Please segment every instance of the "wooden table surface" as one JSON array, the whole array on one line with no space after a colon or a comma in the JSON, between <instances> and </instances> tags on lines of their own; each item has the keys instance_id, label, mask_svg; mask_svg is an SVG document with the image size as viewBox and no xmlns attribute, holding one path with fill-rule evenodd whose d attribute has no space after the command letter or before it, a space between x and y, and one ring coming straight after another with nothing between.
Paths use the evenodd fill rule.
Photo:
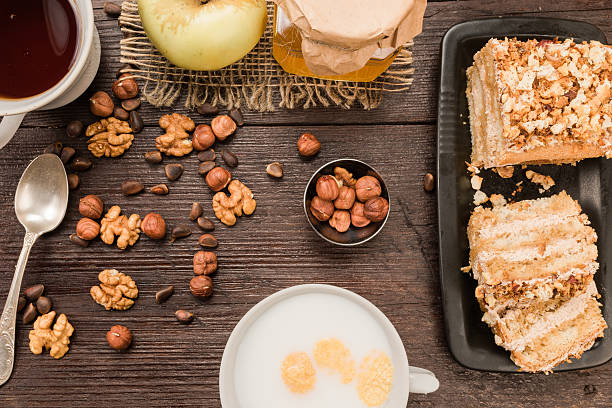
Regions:
<instances>
[{"instance_id":1,"label":"wooden table surface","mask_svg":"<svg viewBox=\"0 0 612 408\"><path fill-rule=\"evenodd\" d=\"M57 312L66 313L75 328L68 355L56 361L47 354L33 355L28 348L29 325L17 324L16 360L12 377L0 390L0 407L186 406L219 407L218 374L223 348L235 324L254 304L280 289L303 283L327 283L347 288L369 299L389 317L403 339L410 363L434 371L441 383L439 391L429 395L411 394L409 406L420 407L612 407L612 363L588 370L542 375L505 374L474 371L460 366L449 353L445 337L439 287L436 195L422 191L423 174L434 171L436 160L436 106L441 36L455 23L475 18L503 15L552 16L586 21L597 25L612 39L612 3L608 0L502 1L429 2L422 32L414 42L415 80L410 91L386 96L381 107L371 111L320 108L267 113L245 112L246 125L224 144L241 159L233 174L253 189L257 202L257 212L230 229L217 223L219 270L214 277L215 293L208 301L198 301L189 293L193 253L198 250L197 233L183 240L156 242L143 237L125 253L97 241L82 249L68 240L78 220L78 198L91 193L100 195L108 206L116 203L130 213L160 212L171 225L189 223L188 214L192 201L205 203L205 214L212 217L211 194L197 172L198 158L166 159L165 163L181 162L186 172L178 181L168 183L171 191L167 196L140 195L126 198L119 189L123 180L136 177L149 187L166 181L162 166L148 165L143 159L144 152L153 150L159 116L172 110L143 105L140 111L147 125L126 154L119 159L94 159L94 167L81 175L81 187L71 193L66 218L57 230L41 238L32 251L22 287L43 282ZM120 63L118 22L102 13L103 0L94 0L96 24L102 41L102 59L98 76L87 93L70 105L53 111L29 114L14 139L0 153L0 260L0 298L6 298L24 233L13 212L14 191L24 167L50 143L59 140L88 156L85 139L69 139L63 127L72 119L93 123L86 98L96 90L109 90ZM383 173L392 197L390 218L382 234L366 244L355 248L340 248L323 242L308 226L302 210L302 190L313 171L325 162L342 157L355 157L374 165ZM96 283L99 270L113 267L134 277L141 295L129 311L106 311L92 301L88 289ZM135 342L129 351L122 354L108 348L104 334L114 324L124 324L132 330ZM302 161L295 148L296 137L305 130L316 134L324 146L313 161ZM285 176L280 182L265 175L266 163L278 160L284 164ZM180 326L173 316L177 308L191 309L198 317L190 326ZM155 304L154 292L171 283L176 286L175 295L162 305ZM175 111L188 113L177 103ZM205 119L193 113L196 123Z\"/></svg>"}]
</instances>

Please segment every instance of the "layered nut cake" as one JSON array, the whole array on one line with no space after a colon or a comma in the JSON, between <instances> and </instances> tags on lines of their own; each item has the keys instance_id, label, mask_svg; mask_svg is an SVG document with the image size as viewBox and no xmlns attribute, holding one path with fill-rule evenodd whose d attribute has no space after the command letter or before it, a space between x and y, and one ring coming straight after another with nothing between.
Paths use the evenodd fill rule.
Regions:
<instances>
[{"instance_id":1,"label":"layered nut cake","mask_svg":"<svg viewBox=\"0 0 612 408\"><path fill-rule=\"evenodd\" d=\"M578 44L571 40L559 41L518 41L514 39L491 39L474 57L474 63L467 71L467 96L469 108L472 139L472 149L471 164L476 167L492 168L518 164L573 163L585 158L612 156L612 103L611 92L612 70L612 48L595 41Z\"/></svg>"},{"instance_id":2,"label":"layered nut cake","mask_svg":"<svg viewBox=\"0 0 612 408\"><path fill-rule=\"evenodd\" d=\"M607 326L600 310L599 295L592 276L598 271L596 240L597 236L579 204L563 191L551 197L520 201L491 208L476 207L469 221L468 234L470 249L470 264L473 276L478 282L476 297L484 314L483 319L492 329L496 343L510 351L512 359L522 371L549 372L557 365L571 358L578 358L591 347Z\"/></svg>"}]
</instances>

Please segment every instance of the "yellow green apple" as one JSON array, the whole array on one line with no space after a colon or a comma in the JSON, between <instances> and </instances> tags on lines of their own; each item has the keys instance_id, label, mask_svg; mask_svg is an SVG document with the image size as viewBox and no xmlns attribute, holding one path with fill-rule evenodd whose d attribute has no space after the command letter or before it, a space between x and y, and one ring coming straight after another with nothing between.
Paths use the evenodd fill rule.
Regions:
<instances>
[{"instance_id":1,"label":"yellow green apple","mask_svg":"<svg viewBox=\"0 0 612 408\"><path fill-rule=\"evenodd\" d=\"M216 70L236 62L249 52L257 43L265 30L267 18L266 0L138 0L138 6L143 27L149 39L155 46L170 62L179 67L192 70Z\"/></svg>"}]
</instances>

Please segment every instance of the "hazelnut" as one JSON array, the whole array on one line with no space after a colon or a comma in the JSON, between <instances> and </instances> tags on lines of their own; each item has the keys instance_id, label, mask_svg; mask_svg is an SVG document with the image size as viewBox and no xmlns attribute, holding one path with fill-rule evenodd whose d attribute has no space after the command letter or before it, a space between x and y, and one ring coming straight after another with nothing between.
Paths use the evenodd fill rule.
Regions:
<instances>
[{"instance_id":1,"label":"hazelnut","mask_svg":"<svg viewBox=\"0 0 612 408\"><path fill-rule=\"evenodd\" d=\"M318 140L313 134L309 133L303 133L298 139L297 144L298 150L300 155L307 157L313 156L317 154L320 150L321 144Z\"/></svg>"},{"instance_id":2,"label":"hazelnut","mask_svg":"<svg viewBox=\"0 0 612 408\"><path fill-rule=\"evenodd\" d=\"M106 334L106 338L108 343L110 347L116 350L125 350L131 345L132 339L132 335L130 331L127 327L120 325L114 325Z\"/></svg>"},{"instance_id":3,"label":"hazelnut","mask_svg":"<svg viewBox=\"0 0 612 408\"><path fill-rule=\"evenodd\" d=\"M330 201L322 200L319 196L315 196L312 200L310 206L310 210L312 214L317 220L322 221L327 221L332 215L334 211L334 204Z\"/></svg>"},{"instance_id":4,"label":"hazelnut","mask_svg":"<svg viewBox=\"0 0 612 408\"><path fill-rule=\"evenodd\" d=\"M316 187L316 191L318 196L322 199L327 201L331 201L335 200L338 196L339 192L339 185L337 180L332 176L328 175L324 175L317 180Z\"/></svg>"},{"instance_id":5,"label":"hazelnut","mask_svg":"<svg viewBox=\"0 0 612 408\"><path fill-rule=\"evenodd\" d=\"M152 239L161 239L165 237L166 233L166 224L163 218L160 214L154 213L147 213L143 219L142 218L141 227L142 230L146 236Z\"/></svg>"},{"instance_id":6,"label":"hazelnut","mask_svg":"<svg viewBox=\"0 0 612 408\"><path fill-rule=\"evenodd\" d=\"M84 197L80 199L78 208L81 215L88 218L94 219L98 219L102 216L103 208L103 203L101 199L96 195L91 194Z\"/></svg>"},{"instance_id":7,"label":"hazelnut","mask_svg":"<svg viewBox=\"0 0 612 408\"><path fill-rule=\"evenodd\" d=\"M208 276L204 275L198 275L191 279L190 284L190 289L193 295L198 298L203 299L207 298L212 294L213 290L213 285L212 281Z\"/></svg>"},{"instance_id":8,"label":"hazelnut","mask_svg":"<svg viewBox=\"0 0 612 408\"><path fill-rule=\"evenodd\" d=\"M209 149L214 143L216 139L212 129L209 125L201 124L196 127L193 133L192 144L194 149L198 151L203 151Z\"/></svg>"},{"instance_id":9,"label":"hazelnut","mask_svg":"<svg viewBox=\"0 0 612 408\"><path fill-rule=\"evenodd\" d=\"M100 225L95 221L89 218L81 218L77 224L76 229L76 233L79 238L86 240L92 240L96 238L100 231Z\"/></svg>"},{"instance_id":10,"label":"hazelnut","mask_svg":"<svg viewBox=\"0 0 612 408\"><path fill-rule=\"evenodd\" d=\"M193 267L195 275L209 275L213 273L217 270L217 259L216 255L212 252L208 251L199 251L194 254L193 261Z\"/></svg>"},{"instance_id":11,"label":"hazelnut","mask_svg":"<svg viewBox=\"0 0 612 408\"><path fill-rule=\"evenodd\" d=\"M389 207L388 201L382 197L375 197L367 201L364 206L364 215L372 221L377 222L384 220L387 215Z\"/></svg>"},{"instance_id":12,"label":"hazelnut","mask_svg":"<svg viewBox=\"0 0 612 408\"><path fill-rule=\"evenodd\" d=\"M381 187L379 181L375 177L371 176L365 176L358 179L355 185L356 195L361 202L365 202L371 198L378 197L381 193Z\"/></svg>"},{"instance_id":13,"label":"hazelnut","mask_svg":"<svg viewBox=\"0 0 612 408\"><path fill-rule=\"evenodd\" d=\"M217 192L225 188L230 182L232 177L229 171L221 167L215 167L207 173L205 180L207 184L212 191Z\"/></svg>"},{"instance_id":14,"label":"hazelnut","mask_svg":"<svg viewBox=\"0 0 612 408\"><path fill-rule=\"evenodd\" d=\"M222 141L234 133L236 129L236 124L232 118L226 115L219 115L212 120L211 125L212 130L217 139Z\"/></svg>"},{"instance_id":15,"label":"hazelnut","mask_svg":"<svg viewBox=\"0 0 612 408\"><path fill-rule=\"evenodd\" d=\"M106 92L102 91L97 91L99 92L94 93L90 99L90 109L91 113L97 116L102 117L108 117L113 113L114 109L114 104L110 96Z\"/></svg>"},{"instance_id":16,"label":"hazelnut","mask_svg":"<svg viewBox=\"0 0 612 408\"><path fill-rule=\"evenodd\" d=\"M365 217L364 212L364 204L358 201L356 201L350 211L352 225L359 228L367 226L371 221Z\"/></svg>"},{"instance_id":17,"label":"hazelnut","mask_svg":"<svg viewBox=\"0 0 612 408\"><path fill-rule=\"evenodd\" d=\"M112 85L112 90L116 97L122 100L134 98L138 95L138 85L137 83L131 74L125 73L120 76Z\"/></svg>"},{"instance_id":18,"label":"hazelnut","mask_svg":"<svg viewBox=\"0 0 612 408\"><path fill-rule=\"evenodd\" d=\"M334 228L339 232L345 232L349 229L351 222L350 215L348 211L344 210L336 210L333 214L329 221L330 226Z\"/></svg>"},{"instance_id":19,"label":"hazelnut","mask_svg":"<svg viewBox=\"0 0 612 408\"><path fill-rule=\"evenodd\" d=\"M334 202L334 206L338 209L342 209L347 210L351 209L355 201L355 190L351 188L346 186L342 186L339 190L338 196Z\"/></svg>"}]
</instances>

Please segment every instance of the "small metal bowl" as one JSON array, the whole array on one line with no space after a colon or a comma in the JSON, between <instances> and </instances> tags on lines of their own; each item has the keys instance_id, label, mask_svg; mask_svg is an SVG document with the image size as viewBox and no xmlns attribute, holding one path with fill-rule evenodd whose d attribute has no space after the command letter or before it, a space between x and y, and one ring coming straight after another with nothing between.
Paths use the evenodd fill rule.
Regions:
<instances>
[{"instance_id":1,"label":"small metal bowl","mask_svg":"<svg viewBox=\"0 0 612 408\"><path fill-rule=\"evenodd\" d=\"M354 159L339 159L330 162L318 169L309 180L304 193L304 211L309 224L318 235L325 240L331 243L342 246L355 246L367 242L378 234L383 228L389 216L391 203L387 187L379 172L369 165L361 161ZM310 206L312 198L316 196L316 183L319 178L324 175L334 175L334 167L343 167L351 173L355 179L368 175L378 179L381 186L381 197L385 198L389 203L389 210L384 220L380 222L372 222L364 227L358 228L351 225L349 229L345 232L339 232L332 228L327 221L322 222L316 219L310 212Z\"/></svg>"}]
</instances>

